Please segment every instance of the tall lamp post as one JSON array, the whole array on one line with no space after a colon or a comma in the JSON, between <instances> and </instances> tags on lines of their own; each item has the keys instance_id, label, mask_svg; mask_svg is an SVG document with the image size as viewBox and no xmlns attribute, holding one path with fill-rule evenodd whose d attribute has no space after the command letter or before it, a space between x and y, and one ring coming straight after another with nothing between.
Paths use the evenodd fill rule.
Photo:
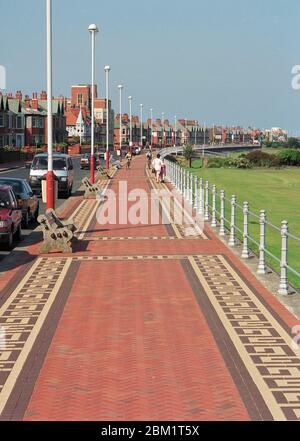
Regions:
<instances>
[{"instance_id":1,"label":"tall lamp post","mask_svg":"<svg viewBox=\"0 0 300 441\"><path fill-rule=\"evenodd\" d=\"M130 96L128 97L129 103L129 112L130 128L130 139L129 143L130 149L130 154L132 157L132 96Z\"/></svg>"},{"instance_id":2,"label":"tall lamp post","mask_svg":"<svg viewBox=\"0 0 300 441\"><path fill-rule=\"evenodd\" d=\"M174 147L176 147L176 143L177 127L177 116L174 117L175 122L174 127Z\"/></svg>"},{"instance_id":3,"label":"tall lamp post","mask_svg":"<svg viewBox=\"0 0 300 441\"><path fill-rule=\"evenodd\" d=\"M152 144L153 128L153 108L150 109L151 126L151 130L150 143L151 148L152 148Z\"/></svg>"},{"instance_id":4,"label":"tall lamp post","mask_svg":"<svg viewBox=\"0 0 300 441\"><path fill-rule=\"evenodd\" d=\"M123 87L122 85L118 85L119 93L119 107L120 119L119 136L119 141L121 156L122 154L122 91Z\"/></svg>"},{"instance_id":5,"label":"tall lamp post","mask_svg":"<svg viewBox=\"0 0 300 441\"><path fill-rule=\"evenodd\" d=\"M48 165L46 179L46 201L47 209L50 208L54 209L55 202L54 197L54 184L53 161L53 152L52 117L52 0L47 0L47 6L46 4L47 14L47 124L47 147Z\"/></svg>"},{"instance_id":6,"label":"tall lamp post","mask_svg":"<svg viewBox=\"0 0 300 441\"><path fill-rule=\"evenodd\" d=\"M165 139L163 138L165 138L164 125L164 115L165 115L163 111L162 114L162 147L163 147L165 143Z\"/></svg>"},{"instance_id":7,"label":"tall lamp post","mask_svg":"<svg viewBox=\"0 0 300 441\"><path fill-rule=\"evenodd\" d=\"M88 29L91 34L92 38L92 92L91 115L91 145L90 168L90 180L93 185L94 181L94 168L95 164L94 151L94 146L95 124L94 112L95 90L94 80L95 76L95 37L97 32L100 32L95 24L91 24Z\"/></svg>"},{"instance_id":8,"label":"tall lamp post","mask_svg":"<svg viewBox=\"0 0 300 441\"><path fill-rule=\"evenodd\" d=\"M196 128L197 130L197 122L195 119L195 147L196 147L197 133Z\"/></svg>"},{"instance_id":9,"label":"tall lamp post","mask_svg":"<svg viewBox=\"0 0 300 441\"><path fill-rule=\"evenodd\" d=\"M110 68L109 66L105 66L104 68L106 79L106 168L108 171L109 167L109 76Z\"/></svg>"},{"instance_id":10,"label":"tall lamp post","mask_svg":"<svg viewBox=\"0 0 300 441\"><path fill-rule=\"evenodd\" d=\"M143 146L143 104L140 104L140 119L141 117L140 126L140 139L141 149Z\"/></svg>"}]
</instances>

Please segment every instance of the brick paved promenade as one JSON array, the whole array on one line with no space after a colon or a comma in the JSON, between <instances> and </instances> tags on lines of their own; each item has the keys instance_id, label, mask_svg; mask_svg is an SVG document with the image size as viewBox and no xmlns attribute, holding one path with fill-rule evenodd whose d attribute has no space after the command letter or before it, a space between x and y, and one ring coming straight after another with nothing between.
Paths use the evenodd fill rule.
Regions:
<instances>
[{"instance_id":1,"label":"brick paved promenade","mask_svg":"<svg viewBox=\"0 0 300 441\"><path fill-rule=\"evenodd\" d=\"M2 420L285 420L300 420L300 351L292 348L292 326L300 323L255 278L207 226L201 235L193 225L132 225L120 222L115 225L99 225L95 214L101 202L76 197L63 215L73 216L79 229L79 240L72 255L38 255L39 244L32 245L15 261L15 267L0 277L0 324L6 335L6 344L0 352L0 415ZM142 188L148 193L157 185L145 169L145 157L134 158L131 170L120 169L108 186L116 191L118 202L124 203L125 193L120 193L119 182L127 180L128 190ZM195 230L192 238L185 235L186 228Z\"/></svg>"}]
</instances>

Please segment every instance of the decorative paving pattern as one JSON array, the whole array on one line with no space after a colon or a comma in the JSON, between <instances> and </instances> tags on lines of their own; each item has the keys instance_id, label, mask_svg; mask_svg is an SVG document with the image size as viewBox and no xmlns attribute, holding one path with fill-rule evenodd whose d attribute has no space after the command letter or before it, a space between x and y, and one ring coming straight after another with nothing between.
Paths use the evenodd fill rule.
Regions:
<instances>
[{"instance_id":1,"label":"decorative paving pattern","mask_svg":"<svg viewBox=\"0 0 300 441\"><path fill-rule=\"evenodd\" d=\"M67 272L71 263L71 259L65 258L50 259L46 258L38 258L35 263L27 274L0 309L0 326L2 337L0 351L0 416L2 412L26 360L39 333Z\"/></svg>"},{"instance_id":2,"label":"decorative paving pattern","mask_svg":"<svg viewBox=\"0 0 300 441\"><path fill-rule=\"evenodd\" d=\"M248 287L223 256L214 256L199 256L189 257L190 262L211 303L239 354L252 379L258 388L267 406L275 420L300 420L300 350L292 350L292 338L288 333L278 322L271 313L260 301L254 292Z\"/></svg>"},{"instance_id":3,"label":"decorative paving pattern","mask_svg":"<svg viewBox=\"0 0 300 441\"><path fill-rule=\"evenodd\" d=\"M115 236L109 237L111 236L95 236L85 235L85 237L82 241L128 241L132 240L136 241L141 240L187 240L195 239L199 239L203 238L201 236L197 236L195 237L191 235L191 236L184 237L168 236L126 236L128 237Z\"/></svg>"},{"instance_id":4,"label":"decorative paving pattern","mask_svg":"<svg viewBox=\"0 0 300 441\"><path fill-rule=\"evenodd\" d=\"M113 261L118 260L116 261L124 260L128 261L133 260L177 260L188 259L188 256L184 255L133 255L131 256L76 256L72 257L73 262L74 261L85 261L89 260L96 261Z\"/></svg>"}]
</instances>

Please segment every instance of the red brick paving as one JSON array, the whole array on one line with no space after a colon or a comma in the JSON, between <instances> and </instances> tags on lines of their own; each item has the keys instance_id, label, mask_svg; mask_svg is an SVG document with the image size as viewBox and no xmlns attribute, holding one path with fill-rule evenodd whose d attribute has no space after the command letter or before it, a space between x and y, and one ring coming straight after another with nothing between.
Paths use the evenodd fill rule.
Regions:
<instances>
[{"instance_id":1,"label":"red brick paving","mask_svg":"<svg viewBox=\"0 0 300 441\"><path fill-rule=\"evenodd\" d=\"M179 260L157 261L86 261L81 263L69 297L39 376L24 418L30 420L234 420L246 420L250 418L234 381L223 359L214 337L196 300L182 265ZM77 244L73 255L105 255L112 256L123 255L224 254L262 297L290 327L298 322L257 280L238 258L205 226L211 240L160 240L88 241ZM88 230L92 236L167 236L166 226L100 226L93 220ZM133 169L129 171L121 170L110 186L115 190L119 179L128 178L128 188L142 187L149 192L142 166L143 157L133 161ZM2 282L10 280L13 273L9 272ZM35 255L37 246L27 249Z\"/></svg>"},{"instance_id":2,"label":"red brick paving","mask_svg":"<svg viewBox=\"0 0 300 441\"><path fill-rule=\"evenodd\" d=\"M25 416L27 420L61 419L74 420L78 419L85 420L190 420L207 419L230 420L248 420L248 415L202 314L199 308L181 266L178 261L148 262L120 262L83 262L72 289L72 294L67 304ZM97 278L91 278L91 274L97 274Z\"/></svg>"}]
</instances>

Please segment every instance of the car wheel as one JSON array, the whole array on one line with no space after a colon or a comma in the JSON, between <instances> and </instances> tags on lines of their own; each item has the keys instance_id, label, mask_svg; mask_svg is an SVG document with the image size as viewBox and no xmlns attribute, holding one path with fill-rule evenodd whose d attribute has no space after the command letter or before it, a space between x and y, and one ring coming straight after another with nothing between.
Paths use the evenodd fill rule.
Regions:
<instances>
[{"instance_id":1,"label":"car wheel","mask_svg":"<svg viewBox=\"0 0 300 441\"><path fill-rule=\"evenodd\" d=\"M8 241L7 239L5 246L6 244L6 249L9 250L11 250L13 245L13 232L11 231L8 237Z\"/></svg>"},{"instance_id":2,"label":"car wheel","mask_svg":"<svg viewBox=\"0 0 300 441\"><path fill-rule=\"evenodd\" d=\"M20 224L15 234L15 236L17 240L21 240L22 236L22 233L21 224Z\"/></svg>"},{"instance_id":3,"label":"car wheel","mask_svg":"<svg viewBox=\"0 0 300 441\"><path fill-rule=\"evenodd\" d=\"M36 209L34 213L34 219L36 222L39 215L39 204L38 204Z\"/></svg>"},{"instance_id":4,"label":"car wheel","mask_svg":"<svg viewBox=\"0 0 300 441\"><path fill-rule=\"evenodd\" d=\"M29 212L27 211L22 220L23 227L26 229L29 227Z\"/></svg>"}]
</instances>

